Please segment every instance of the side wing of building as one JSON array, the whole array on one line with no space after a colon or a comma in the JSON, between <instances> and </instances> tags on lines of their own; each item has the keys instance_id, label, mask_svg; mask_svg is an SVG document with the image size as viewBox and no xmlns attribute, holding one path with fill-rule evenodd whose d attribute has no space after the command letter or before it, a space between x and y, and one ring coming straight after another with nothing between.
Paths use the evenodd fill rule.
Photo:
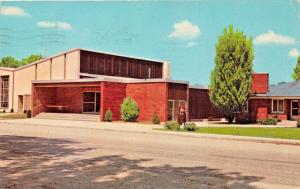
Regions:
<instances>
[{"instance_id":1,"label":"side wing of building","mask_svg":"<svg viewBox=\"0 0 300 189\"><path fill-rule=\"evenodd\" d=\"M79 64L80 59L79 54L79 50L73 50L61 54L32 63L28 65L23 66L19 68L7 70L5 69L0 69L1 83L1 91L0 96L4 96L0 100L0 110L5 110L10 112L12 108L15 112L21 112L25 110L29 110L30 106L32 83L33 80L54 80L77 79L80 77ZM8 90L4 89L8 85ZM8 98L8 102L6 104L6 98ZM8 82L5 81L8 80Z\"/></svg>"}]
</instances>

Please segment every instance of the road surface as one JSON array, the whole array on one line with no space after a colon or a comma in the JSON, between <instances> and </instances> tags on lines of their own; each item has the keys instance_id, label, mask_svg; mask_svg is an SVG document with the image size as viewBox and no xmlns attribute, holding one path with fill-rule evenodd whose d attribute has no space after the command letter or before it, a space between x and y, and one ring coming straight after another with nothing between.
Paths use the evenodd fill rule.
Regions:
<instances>
[{"instance_id":1,"label":"road surface","mask_svg":"<svg viewBox=\"0 0 300 189\"><path fill-rule=\"evenodd\" d=\"M283 145L245 141L237 141L164 134L163 130L159 135L155 132L127 132L123 130L114 130L96 129L85 127L73 127L26 125L19 124L7 125L0 123L0 188L123 188L162 188L166 189L183 188L241 188L245 189L258 188L300 188L300 145Z\"/></svg>"}]
</instances>

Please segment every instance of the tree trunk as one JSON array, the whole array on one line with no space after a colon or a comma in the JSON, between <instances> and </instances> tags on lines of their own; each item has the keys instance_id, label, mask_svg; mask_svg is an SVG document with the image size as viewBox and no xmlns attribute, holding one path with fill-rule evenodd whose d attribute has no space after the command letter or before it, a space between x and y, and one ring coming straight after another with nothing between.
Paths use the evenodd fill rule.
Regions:
<instances>
[{"instance_id":1,"label":"tree trunk","mask_svg":"<svg viewBox=\"0 0 300 189\"><path fill-rule=\"evenodd\" d=\"M229 124L233 123L234 117L235 116L227 116L227 119Z\"/></svg>"}]
</instances>

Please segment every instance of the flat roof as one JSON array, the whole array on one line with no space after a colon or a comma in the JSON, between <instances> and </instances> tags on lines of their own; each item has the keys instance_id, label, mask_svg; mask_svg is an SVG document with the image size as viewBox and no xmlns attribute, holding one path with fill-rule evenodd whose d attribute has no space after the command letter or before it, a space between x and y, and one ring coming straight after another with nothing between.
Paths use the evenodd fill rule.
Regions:
<instances>
[{"instance_id":1,"label":"flat roof","mask_svg":"<svg viewBox=\"0 0 300 189\"><path fill-rule=\"evenodd\" d=\"M123 78L118 78L102 76L103 77L89 78L78 79L62 80L34 80L31 82L35 84L42 83L65 83L84 82L99 82L104 81L108 82L127 83L159 83L163 82L172 83L185 84L189 84L189 82L169 79L160 78L156 79L141 79Z\"/></svg>"}]
</instances>

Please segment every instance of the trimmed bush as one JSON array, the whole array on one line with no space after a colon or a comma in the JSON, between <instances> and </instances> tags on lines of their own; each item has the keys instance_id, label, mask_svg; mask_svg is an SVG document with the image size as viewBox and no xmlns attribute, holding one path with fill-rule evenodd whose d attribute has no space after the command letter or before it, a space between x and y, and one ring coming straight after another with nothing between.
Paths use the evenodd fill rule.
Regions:
<instances>
[{"instance_id":1,"label":"trimmed bush","mask_svg":"<svg viewBox=\"0 0 300 189\"><path fill-rule=\"evenodd\" d=\"M156 112L155 111L153 115L152 122L154 124L160 124L160 120Z\"/></svg>"},{"instance_id":2,"label":"trimmed bush","mask_svg":"<svg viewBox=\"0 0 300 189\"><path fill-rule=\"evenodd\" d=\"M136 102L130 97L128 97L124 99L122 104L121 105L121 109L120 111L121 115L121 119L124 121L129 122L133 122L137 121L139 114L140 111L138 106Z\"/></svg>"},{"instance_id":3,"label":"trimmed bush","mask_svg":"<svg viewBox=\"0 0 300 189\"><path fill-rule=\"evenodd\" d=\"M247 124L251 123L250 117L246 114L248 113L241 112L243 113L238 114L235 119L235 123L240 124Z\"/></svg>"},{"instance_id":4,"label":"trimmed bush","mask_svg":"<svg viewBox=\"0 0 300 189\"><path fill-rule=\"evenodd\" d=\"M276 118L269 118L267 119L257 120L257 123L264 125L276 125L278 121Z\"/></svg>"},{"instance_id":5,"label":"trimmed bush","mask_svg":"<svg viewBox=\"0 0 300 189\"><path fill-rule=\"evenodd\" d=\"M7 110L3 109L3 113L6 113L6 111Z\"/></svg>"},{"instance_id":6,"label":"trimmed bush","mask_svg":"<svg viewBox=\"0 0 300 189\"><path fill-rule=\"evenodd\" d=\"M300 120L297 120L297 128L300 128Z\"/></svg>"},{"instance_id":7,"label":"trimmed bush","mask_svg":"<svg viewBox=\"0 0 300 189\"><path fill-rule=\"evenodd\" d=\"M166 122L164 126L165 129L172 130L180 130L180 126L179 123L178 123L174 121L168 121L170 122Z\"/></svg>"},{"instance_id":8,"label":"trimmed bush","mask_svg":"<svg viewBox=\"0 0 300 189\"><path fill-rule=\"evenodd\" d=\"M104 121L109 122L113 121L112 120L112 111L109 109L105 112Z\"/></svg>"},{"instance_id":9,"label":"trimmed bush","mask_svg":"<svg viewBox=\"0 0 300 189\"><path fill-rule=\"evenodd\" d=\"M26 113L27 118L31 118L32 114L31 116L31 110L28 110Z\"/></svg>"},{"instance_id":10,"label":"trimmed bush","mask_svg":"<svg viewBox=\"0 0 300 189\"><path fill-rule=\"evenodd\" d=\"M27 110L24 110L23 113L26 114L27 112Z\"/></svg>"},{"instance_id":11,"label":"trimmed bush","mask_svg":"<svg viewBox=\"0 0 300 189\"><path fill-rule=\"evenodd\" d=\"M13 113L14 111L14 109L11 109L10 112Z\"/></svg>"},{"instance_id":12,"label":"trimmed bush","mask_svg":"<svg viewBox=\"0 0 300 189\"><path fill-rule=\"evenodd\" d=\"M185 123L184 128L184 130L189 131L196 131L197 129L196 124L194 123Z\"/></svg>"}]
</instances>

